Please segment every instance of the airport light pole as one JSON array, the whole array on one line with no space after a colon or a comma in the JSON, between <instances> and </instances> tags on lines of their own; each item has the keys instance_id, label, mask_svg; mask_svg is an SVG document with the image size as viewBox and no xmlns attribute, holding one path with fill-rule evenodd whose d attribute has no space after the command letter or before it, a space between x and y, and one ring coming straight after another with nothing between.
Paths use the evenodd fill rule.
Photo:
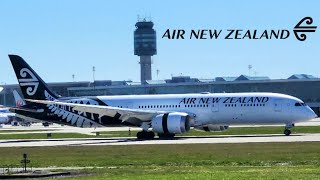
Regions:
<instances>
[{"instance_id":1,"label":"airport light pole","mask_svg":"<svg viewBox=\"0 0 320 180\"><path fill-rule=\"evenodd\" d=\"M248 65L249 75L250 77L251 73L252 65Z\"/></svg>"},{"instance_id":2,"label":"airport light pole","mask_svg":"<svg viewBox=\"0 0 320 180\"><path fill-rule=\"evenodd\" d=\"M0 92L1 94L4 89L3 87L0 87ZM4 97L4 95L2 96ZM5 98L3 98L3 99L4 99Z\"/></svg>"},{"instance_id":3,"label":"airport light pole","mask_svg":"<svg viewBox=\"0 0 320 180\"><path fill-rule=\"evenodd\" d=\"M95 73L96 69L95 71L95 66L92 67L93 77L93 85L95 91Z\"/></svg>"},{"instance_id":4,"label":"airport light pole","mask_svg":"<svg viewBox=\"0 0 320 180\"><path fill-rule=\"evenodd\" d=\"M3 89L0 89L0 92L4 93L3 94L3 98L4 100L3 105L6 106L6 83L5 82L1 82L2 85L3 83L4 87L0 87Z\"/></svg>"},{"instance_id":5,"label":"airport light pole","mask_svg":"<svg viewBox=\"0 0 320 180\"><path fill-rule=\"evenodd\" d=\"M159 80L159 76L160 70L158 69L156 70L157 76L157 80Z\"/></svg>"}]
</instances>

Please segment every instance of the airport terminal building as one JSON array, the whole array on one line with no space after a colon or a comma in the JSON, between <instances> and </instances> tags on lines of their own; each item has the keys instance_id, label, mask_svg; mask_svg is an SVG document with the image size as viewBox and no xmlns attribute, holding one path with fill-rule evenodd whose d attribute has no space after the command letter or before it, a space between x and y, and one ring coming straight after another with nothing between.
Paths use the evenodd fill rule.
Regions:
<instances>
[{"instance_id":1,"label":"airport terminal building","mask_svg":"<svg viewBox=\"0 0 320 180\"><path fill-rule=\"evenodd\" d=\"M242 75L238 77L219 77L212 79L202 79L192 78L188 76L179 76L164 80L147 80L144 84L127 81L118 81L104 80L92 82L87 81L81 82L72 82L48 83L50 88L61 96L84 96L107 95L130 95L153 94L169 94L192 93L201 93L205 92L216 93L256 92L270 92L287 94L297 97L301 99L314 109L317 114L319 114L320 100L320 78L316 78L312 76L303 74L291 75L288 79L270 79L267 77L253 77ZM3 89L0 93L0 104L11 106L15 105L12 91L16 90L21 93L18 84L12 85L4 85Z\"/></svg>"}]
</instances>

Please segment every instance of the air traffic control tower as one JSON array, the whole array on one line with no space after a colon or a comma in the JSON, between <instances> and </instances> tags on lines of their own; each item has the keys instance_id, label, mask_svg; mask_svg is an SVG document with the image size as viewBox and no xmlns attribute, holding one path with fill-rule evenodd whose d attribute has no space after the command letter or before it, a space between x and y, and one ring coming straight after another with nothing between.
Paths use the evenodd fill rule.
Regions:
<instances>
[{"instance_id":1,"label":"air traffic control tower","mask_svg":"<svg viewBox=\"0 0 320 180\"><path fill-rule=\"evenodd\" d=\"M156 55L157 51L156 46L156 32L153 28L154 25L152 21L147 21L144 19L143 21L139 21L135 24L136 28L134 32L134 55L140 56L140 64L141 82L142 84L146 84L146 80L152 80L151 64L152 64L151 56Z\"/></svg>"}]
</instances>

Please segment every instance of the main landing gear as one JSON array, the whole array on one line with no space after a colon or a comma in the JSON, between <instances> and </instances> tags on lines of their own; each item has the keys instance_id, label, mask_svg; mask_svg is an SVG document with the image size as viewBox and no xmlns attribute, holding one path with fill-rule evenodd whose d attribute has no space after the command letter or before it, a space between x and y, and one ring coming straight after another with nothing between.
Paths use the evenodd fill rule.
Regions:
<instances>
[{"instance_id":1,"label":"main landing gear","mask_svg":"<svg viewBox=\"0 0 320 180\"><path fill-rule=\"evenodd\" d=\"M137 133L137 139L143 140L143 139L147 140L154 139L155 135L155 133L151 131L141 131ZM162 139L170 139L174 138L175 134L167 133L169 134L158 134L159 138Z\"/></svg>"},{"instance_id":2,"label":"main landing gear","mask_svg":"<svg viewBox=\"0 0 320 180\"><path fill-rule=\"evenodd\" d=\"M154 139L155 135L155 133L151 131L141 131L137 133L137 138L140 139Z\"/></svg>"},{"instance_id":3,"label":"main landing gear","mask_svg":"<svg viewBox=\"0 0 320 180\"><path fill-rule=\"evenodd\" d=\"M158 133L159 138L162 139L171 139L175 137L175 134L169 133L164 134Z\"/></svg>"},{"instance_id":4,"label":"main landing gear","mask_svg":"<svg viewBox=\"0 0 320 180\"><path fill-rule=\"evenodd\" d=\"M290 128L294 127L294 124L287 124L285 127L284 133L287 137L288 136L292 133L291 132Z\"/></svg>"}]
</instances>

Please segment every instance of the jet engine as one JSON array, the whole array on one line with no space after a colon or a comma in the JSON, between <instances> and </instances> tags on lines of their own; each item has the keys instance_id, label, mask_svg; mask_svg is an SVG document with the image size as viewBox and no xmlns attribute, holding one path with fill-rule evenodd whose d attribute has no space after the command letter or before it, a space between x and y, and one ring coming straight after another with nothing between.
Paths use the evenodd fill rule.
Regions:
<instances>
[{"instance_id":1,"label":"jet engine","mask_svg":"<svg viewBox=\"0 0 320 180\"><path fill-rule=\"evenodd\" d=\"M4 124L9 122L9 120L8 116L4 115L5 114L0 114L0 124Z\"/></svg>"},{"instance_id":2,"label":"jet engine","mask_svg":"<svg viewBox=\"0 0 320 180\"><path fill-rule=\"evenodd\" d=\"M230 126L215 125L210 124L208 125L201 126L199 127L195 127L195 129L196 129L209 132L214 131L224 131L228 129L229 127Z\"/></svg>"},{"instance_id":3,"label":"jet engine","mask_svg":"<svg viewBox=\"0 0 320 180\"><path fill-rule=\"evenodd\" d=\"M152 127L154 132L158 133L159 134L179 134L184 133L190 130L190 128L192 121L191 117L186 113L174 112L172 113L170 113L160 114L153 118L151 122Z\"/></svg>"}]
</instances>

